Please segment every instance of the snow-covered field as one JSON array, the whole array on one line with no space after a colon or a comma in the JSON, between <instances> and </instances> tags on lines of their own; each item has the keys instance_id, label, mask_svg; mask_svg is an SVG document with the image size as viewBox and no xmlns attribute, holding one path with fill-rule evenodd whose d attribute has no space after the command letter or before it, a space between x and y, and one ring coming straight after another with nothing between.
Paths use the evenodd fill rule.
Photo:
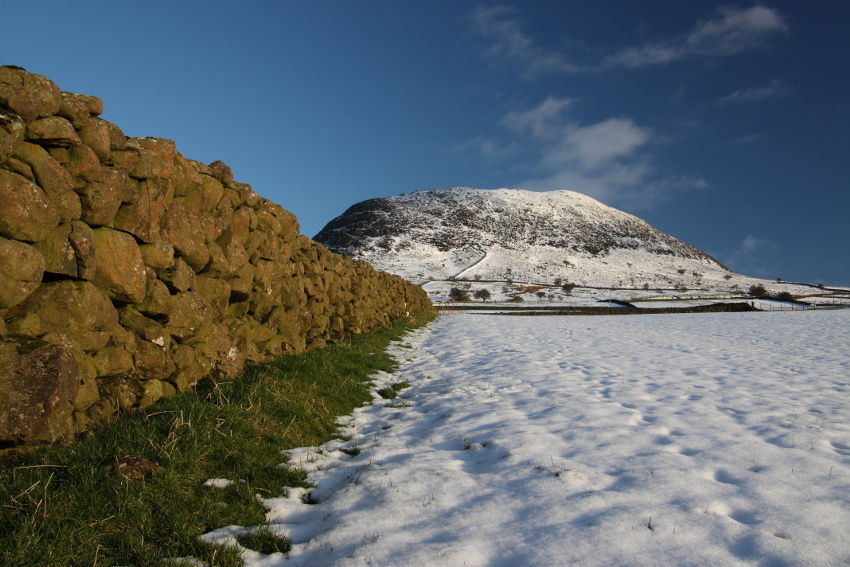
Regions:
<instances>
[{"instance_id":1,"label":"snow-covered field","mask_svg":"<svg viewBox=\"0 0 850 567\"><path fill-rule=\"evenodd\" d=\"M736 565L845 565L850 563L850 310L761 313L621 316L508 317L470 314L447 315L392 348L403 364L396 374L378 376L378 387L404 380L412 386L393 401L379 399L344 419L350 440L294 451L291 458L309 470L314 504L302 503L303 491L293 490L287 498L265 500L273 529L293 539L290 554L263 556L247 550L243 556L249 566L381 565L385 566ZM224 542L248 528L227 527L204 537Z\"/></svg>"}]
</instances>

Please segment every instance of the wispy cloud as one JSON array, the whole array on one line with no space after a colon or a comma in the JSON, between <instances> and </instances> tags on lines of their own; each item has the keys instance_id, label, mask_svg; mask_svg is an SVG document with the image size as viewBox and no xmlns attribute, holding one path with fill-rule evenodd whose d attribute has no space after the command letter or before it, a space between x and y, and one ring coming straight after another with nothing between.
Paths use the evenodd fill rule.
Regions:
<instances>
[{"instance_id":1,"label":"wispy cloud","mask_svg":"<svg viewBox=\"0 0 850 567\"><path fill-rule=\"evenodd\" d=\"M722 104L730 104L756 102L787 96L793 90L779 79L775 79L767 85L743 90L737 90L717 100Z\"/></svg>"},{"instance_id":2,"label":"wispy cloud","mask_svg":"<svg viewBox=\"0 0 850 567\"><path fill-rule=\"evenodd\" d=\"M776 11L763 6L756 6L748 9L742 9L731 7L721 8L713 17L698 21L695 27L688 33L680 37L638 46L628 47L606 58L603 62L604 67L626 67L633 68L667 64L680 60L707 57L719 57L736 55L745 51L763 46L772 37L788 31L788 27Z\"/></svg>"},{"instance_id":3,"label":"wispy cloud","mask_svg":"<svg viewBox=\"0 0 850 567\"><path fill-rule=\"evenodd\" d=\"M481 135L472 139L460 142L454 145L453 150L460 153L472 153L477 154L490 161L497 161L515 156L519 150L519 145L514 141L505 144L495 137Z\"/></svg>"},{"instance_id":4,"label":"wispy cloud","mask_svg":"<svg viewBox=\"0 0 850 567\"><path fill-rule=\"evenodd\" d=\"M723 263L736 272L759 277L773 277L774 264L771 260L772 256L778 249L778 245L769 239L748 235L729 256Z\"/></svg>"},{"instance_id":5,"label":"wispy cloud","mask_svg":"<svg viewBox=\"0 0 850 567\"><path fill-rule=\"evenodd\" d=\"M750 8L724 7L708 18L697 21L692 30L679 36L641 45L626 47L604 58L596 64L578 65L565 53L541 47L525 32L513 9L501 6L479 7L473 10L471 18L473 32L488 42L484 52L487 57L495 60L508 61L523 68L523 76L533 77L543 73L575 73L597 71L612 68L638 68L662 65L684 60L733 56L748 50L763 47L772 37L788 32L788 27L778 12L770 8L758 5Z\"/></svg>"},{"instance_id":6,"label":"wispy cloud","mask_svg":"<svg viewBox=\"0 0 850 567\"><path fill-rule=\"evenodd\" d=\"M503 117L502 124L516 133L527 135L538 140L550 140L559 138L563 129L562 117L563 111L573 104L574 100L567 98L558 98L549 96L539 105L531 109L511 111Z\"/></svg>"},{"instance_id":7,"label":"wispy cloud","mask_svg":"<svg viewBox=\"0 0 850 567\"><path fill-rule=\"evenodd\" d=\"M514 17L514 9L502 6L487 7L479 6L474 9L471 16L471 25L473 32L489 42L484 51L486 57L497 60L505 60L522 67L524 76L533 76L543 73L575 73L580 69L568 60L563 54L540 47L523 30L520 21Z\"/></svg>"},{"instance_id":8,"label":"wispy cloud","mask_svg":"<svg viewBox=\"0 0 850 567\"><path fill-rule=\"evenodd\" d=\"M766 135L763 133L753 133L733 140L727 143L730 145L738 146L751 144L764 137Z\"/></svg>"}]
</instances>

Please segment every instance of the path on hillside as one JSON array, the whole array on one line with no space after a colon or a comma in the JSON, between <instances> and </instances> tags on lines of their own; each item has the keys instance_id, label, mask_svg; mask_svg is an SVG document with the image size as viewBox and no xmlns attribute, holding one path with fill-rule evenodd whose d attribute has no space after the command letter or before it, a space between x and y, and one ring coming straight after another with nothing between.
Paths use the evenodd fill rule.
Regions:
<instances>
[{"instance_id":1,"label":"path on hillside","mask_svg":"<svg viewBox=\"0 0 850 567\"><path fill-rule=\"evenodd\" d=\"M663 565L834 565L850 563L850 385L850 311L816 312L694 314L633 317L500 317L463 314L442 317L390 349L403 362L397 374L380 374L375 389L403 380L411 385L398 400L376 400L344 420L351 439L291 452L316 485L306 505L303 490L293 490L289 497L265 500L272 529L291 538L294 546L287 556L244 552L248 567L324 565L460 566ZM208 540L227 541L245 528L229 527L210 534Z\"/></svg>"},{"instance_id":2,"label":"path on hillside","mask_svg":"<svg viewBox=\"0 0 850 567\"><path fill-rule=\"evenodd\" d=\"M482 253L481 257L471 264L465 267L461 270L455 274L448 277L448 280L453 280L457 278L462 274L482 262L487 256L487 251L479 248L475 249Z\"/></svg>"}]
</instances>

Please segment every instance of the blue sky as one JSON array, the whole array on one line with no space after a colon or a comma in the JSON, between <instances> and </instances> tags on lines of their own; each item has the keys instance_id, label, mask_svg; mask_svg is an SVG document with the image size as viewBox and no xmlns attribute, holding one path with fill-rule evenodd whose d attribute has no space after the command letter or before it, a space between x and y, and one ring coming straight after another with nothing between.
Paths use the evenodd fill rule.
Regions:
<instances>
[{"instance_id":1,"label":"blue sky","mask_svg":"<svg viewBox=\"0 0 850 567\"><path fill-rule=\"evenodd\" d=\"M118 124L127 135L173 138L183 156L209 163L219 158L232 167L236 178L298 215L304 234L311 236L351 205L365 199L457 185L481 188L572 189L639 216L664 231L706 251L737 272L754 276L850 286L850 75L850 2L839 0L742 2L631 0L487 2L441 1L80 1L0 0L5 24L0 41L0 64L16 64L53 79L63 90L96 95L104 100L104 118Z\"/></svg>"}]
</instances>

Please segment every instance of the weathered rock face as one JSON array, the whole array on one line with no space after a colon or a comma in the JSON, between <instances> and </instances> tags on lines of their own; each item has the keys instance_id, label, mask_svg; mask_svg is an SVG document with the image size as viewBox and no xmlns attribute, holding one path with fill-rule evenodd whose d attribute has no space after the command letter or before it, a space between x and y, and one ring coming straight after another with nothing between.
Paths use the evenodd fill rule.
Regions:
<instances>
[{"instance_id":1,"label":"weathered rock face","mask_svg":"<svg viewBox=\"0 0 850 567\"><path fill-rule=\"evenodd\" d=\"M51 442L74 431L86 429L117 412L144 406L191 387L210 372L234 376L247 364L320 346L352 334L384 326L414 311L433 309L424 291L400 278L376 271L370 265L332 254L319 244L299 234L297 219L283 208L258 196L248 185L234 181L231 169L220 161L207 165L182 157L173 141L154 138L127 138L117 126L97 117L104 107L98 98L61 91L51 80L8 65L0 68L0 442Z\"/></svg>"},{"instance_id":2,"label":"weathered rock face","mask_svg":"<svg viewBox=\"0 0 850 567\"><path fill-rule=\"evenodd\" d=\"M65 347L40 340L19 337L15 339L0 339L0 401L0 429L4 434L4 441L31 442L52 442L61 438L71 427L75 399L79 383L79 368L70 350Z\"/></svg>"}]
</instances>

